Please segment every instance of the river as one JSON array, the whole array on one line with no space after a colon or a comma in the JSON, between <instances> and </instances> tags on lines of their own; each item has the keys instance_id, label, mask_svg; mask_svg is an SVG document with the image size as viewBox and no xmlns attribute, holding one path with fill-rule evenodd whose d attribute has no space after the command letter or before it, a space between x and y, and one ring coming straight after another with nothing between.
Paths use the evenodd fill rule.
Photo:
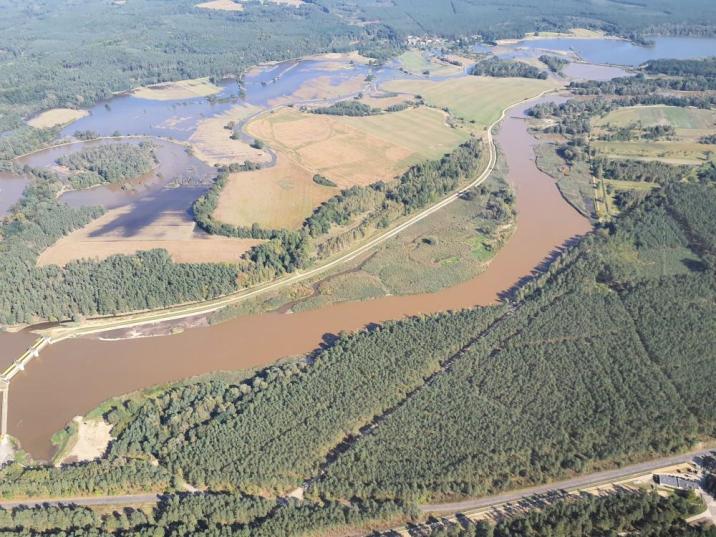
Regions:
<instances>
[{"instance_id":1,"label":"river","mask_svg":"<svg viewBox=\"0 0 716 537\"><path fill-rule=\"evenodd\" d=\"M358 329L372 323L414 315L495 303L501 294L526 275L567 240L590 231L590 224L562 199L552 179L536 169L532 148L534 140L527 130L522 111L528 106L523 104L513 109L504 122L496 138L504 153L509 167L508 179L517 191L517 230L486 271L473 280L437 293L385 298L362 302L337 304L317 310L293 314L272 313L242 317L206 328L195 328L174 336L105 342L91 339L70 340L48 348L13 380L9 408L9 430L33 456L42 459L51 457L50 437L74 416L85 413L110 397L138 389L213 371L265 366L283 357L309 352L340 331ZM29 339L26 334L0 335L3 351L10 339ZM23 347L13 340L13 347Z\"/></svg>"}]
</instances>

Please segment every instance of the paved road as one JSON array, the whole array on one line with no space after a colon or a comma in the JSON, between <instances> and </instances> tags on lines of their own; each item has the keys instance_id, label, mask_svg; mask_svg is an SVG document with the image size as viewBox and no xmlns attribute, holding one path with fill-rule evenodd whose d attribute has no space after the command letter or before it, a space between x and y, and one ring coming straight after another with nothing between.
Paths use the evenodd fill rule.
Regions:
<instances>
[{"instance_id":1,"label":"paved road","mask_svg":"<svg viewBox=\"0 0 716 537\"><path fill-rule=\"evenodd\" d=\"M68 504L84 506L111 505L127 505L147 503L153 503L158 501L159 494L153 493L148 494L127 495L109 496L83 497L43 498L39 498L30 500L4 501L0 501L0 508L7 509L18 507L33 507L43 505L53 505Z\"/></svg>"},{"instance_id":2,"label":"paved road","mask_svg":"<svg viewBox=\"0 0 716 537\"><path fill-rule=\"evenodd\" d=\"M562 490L568 491L621 481L628 478L646 474L661 468L687 462L698 456L710 453L712 449L706 449L674 456L662 458L617 469L586 475L563 481L533 487L495 496L449 503L433 504L424 504L420 506L420 510L425 513L454 513L486 508L517 501L531 496L538 495L553 491Z\"/></svg>"}]
</instances>

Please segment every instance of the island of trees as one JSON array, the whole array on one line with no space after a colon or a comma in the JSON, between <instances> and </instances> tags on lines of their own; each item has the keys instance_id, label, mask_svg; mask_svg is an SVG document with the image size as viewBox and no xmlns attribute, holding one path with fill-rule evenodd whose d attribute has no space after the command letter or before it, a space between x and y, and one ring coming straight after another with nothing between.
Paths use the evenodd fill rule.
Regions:
<instances>
[{"instance_id":1,"label":"island of trees","mask_svg":"<svg viewBox=\"0 0 716 537\"><path fill-rule=\"evenodd\" d=\"M148 173L154 167L157 162L154 152L154 145L150 142L140 142L139 144L115 143L97 146L81 150L59 158L56 163L69 169L70 173L67 179L71 186L78 189L86 188L106 183L121 184Z\"/></svg>"}]
</instances>

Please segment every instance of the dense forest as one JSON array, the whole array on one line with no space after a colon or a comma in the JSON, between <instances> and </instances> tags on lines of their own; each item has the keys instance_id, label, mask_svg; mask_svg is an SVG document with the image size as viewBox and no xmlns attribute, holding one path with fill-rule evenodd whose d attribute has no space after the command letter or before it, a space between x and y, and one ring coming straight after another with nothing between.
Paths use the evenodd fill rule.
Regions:
<instances>
[{"instance_id":1,"label":"dense forest","mask_svg":"<svg viewBox=\"0 0 716 537\"><path fill-rule=\"evenodd\" d=\"M157 162L154 152L154 146L149 142L140 142L139 144L115 143L91 147L59 158L56 163L69 169L70 173L67 180L74 188L81 189L105 183L121 184L149 172Z\"/></svg>"},{"instance_id":2,"label":"dense forest","mask_svg":"<svg viewBox=\"0 0 716 537\"><path fill-rule=\"evenodd\" d=\"M163 495L153 508L127 508L116 511L102 512L90 508L71 506L46 506L0 510L0 537L99 537L200 537L271 537L306 534L316 529L327 531L356 527L375 520L381 520L385 523L413 514L410 507L397 502L357 501L350 503L325 502L307 503L293 501L282 503L256 496L221 492L217 493L177 493Z\"/></svg>"}]
</instances>

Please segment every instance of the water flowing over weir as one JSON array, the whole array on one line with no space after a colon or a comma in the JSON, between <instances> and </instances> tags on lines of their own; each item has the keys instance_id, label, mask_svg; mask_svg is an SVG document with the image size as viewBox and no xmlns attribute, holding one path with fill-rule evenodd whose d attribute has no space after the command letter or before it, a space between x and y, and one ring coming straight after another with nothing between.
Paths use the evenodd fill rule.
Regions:
<instances>
[{"instance_id":1,"label":"water flowing over weir","mask_svg":"<svg viewBox=\"0 0 716 537\"><path fill-rule=\"evenodd\" d=\"M174 336L111 341L88 339L68 340L48 347L13 379L8 429L34 457L48 459L52 454L49 438L75 415L83 414L110 397L138 389L213 371L265 366L283 357L309 352L340 331L360 329L370 323L497 302L500 295L524 278L567 241L590 230L590 224L562 199L552 179L536 169L532 147L535 139L528 133L523 111L535 102L518 106L509 112L496 137L509 167L508 179L517 192L517 231L495 257L486 271L472 280L437 293L387 297L368 301L337 304L317 310L293 314L270 313L240 317L215 326L191 329ZM0 349L24 348L30 334L0 334ZM21 351L2 358L7 362L20 355Z\"/></svg>"}]
</instances>

